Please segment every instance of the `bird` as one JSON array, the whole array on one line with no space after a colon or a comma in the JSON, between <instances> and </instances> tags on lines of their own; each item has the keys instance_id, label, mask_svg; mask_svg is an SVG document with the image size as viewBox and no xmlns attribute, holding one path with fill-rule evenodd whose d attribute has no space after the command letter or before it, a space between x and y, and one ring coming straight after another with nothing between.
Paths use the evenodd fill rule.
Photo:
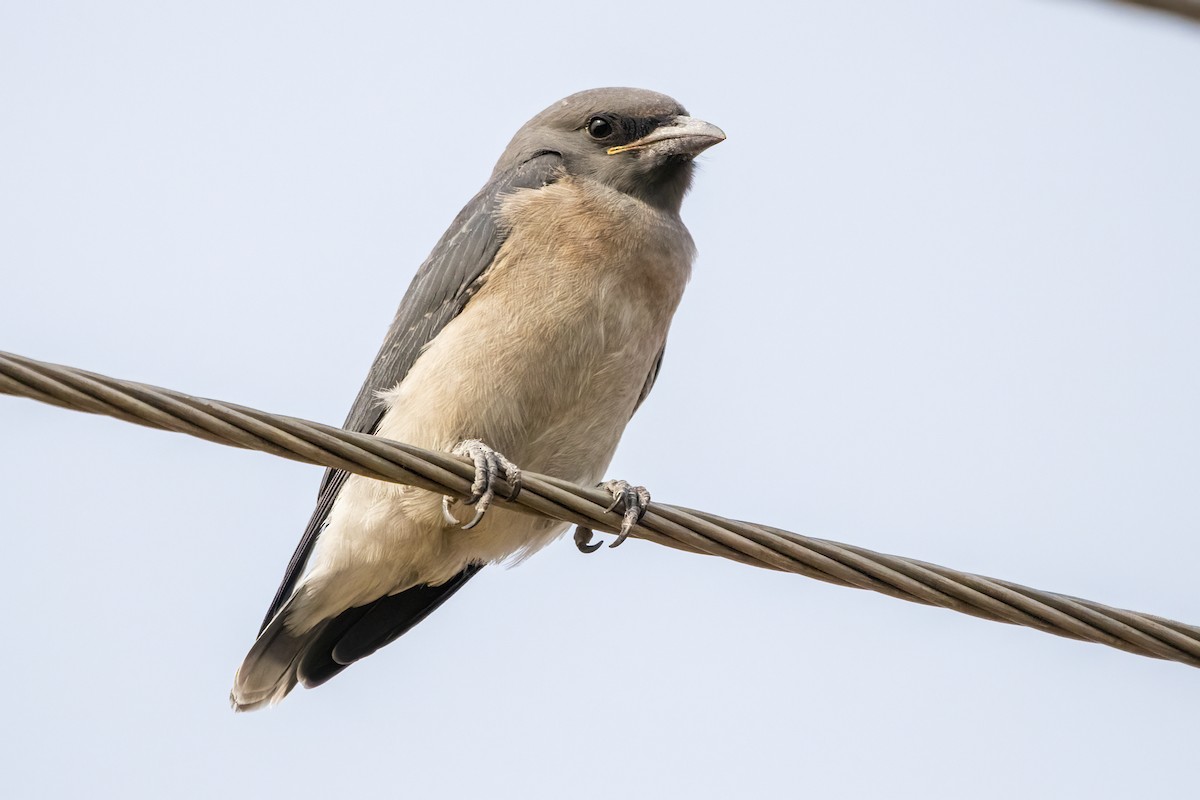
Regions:
<instances>
[{"instance_id":1,"label":"bird","mask_svg":"<svg viewBox=\"0 0 1200 800\"><path fill-rule=\"evenodd\" d=\"M673 98L645 89L601 88L575 93L539 112L515 133L483 188L460 211L413 278L343 427L469 458L476 468L471 497L463 501L330 468L321 480L317 504L253 645L235 675L230 701L236 711L274 705L299 684L314 688L409 631L489 564L515 563L550 543L569 527L566 523L529 516L491 502L505 484L509 498L519 490L522 468L608 489L625 516L618 544L650 503L648 491L619 480L600 483L630 417L647 397L660 371L669 326L691 272L696 250L679 210L693 180L695 156L726 138L720 128L692 116ZM595 550L590 531L579 531L575 542L583 551Z\"/></svg>"}]
</instances>

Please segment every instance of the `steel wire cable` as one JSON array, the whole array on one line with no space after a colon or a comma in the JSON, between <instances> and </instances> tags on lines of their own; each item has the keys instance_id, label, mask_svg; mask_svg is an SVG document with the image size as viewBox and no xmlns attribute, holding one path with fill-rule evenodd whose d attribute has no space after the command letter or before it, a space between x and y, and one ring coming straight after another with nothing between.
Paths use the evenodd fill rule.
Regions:
<instances>
[{"instance_id":1,"label":"steel wire cable","mask_svg":"<svg viewBox=\"0 0 1200 800\"><path fill-rule=\"evenodd\" d=\"M1164 12L1195 21L1200 21L1200 0L1117 0L1126 5L1132 5Z\"/></svg>"},{"instance_id":2,"label":"steel wire cable","mask_svg":"<svg viewBox=\"0 0 1200 800\"><path fill-rule=\"evenodd\" d=\"M718 556L754 566L792 573L843 586L871 590L896 598L944 608L990 620L1024 626L1060 636L1103 644L1137 654L1200 667L1200 627L901 557L654 501L631 536L686 551ZM113 378L0 352L0 392L248 449L463 498L469 496L475 468L465 459L339 428ZM521 491L510 507L610 533L619 531L622 516L608 509L611 497L601 490L577 486L549 476L524 471ZM504 496L508 487L501 485L497 500Z\"/></svg>"}]
</instances>

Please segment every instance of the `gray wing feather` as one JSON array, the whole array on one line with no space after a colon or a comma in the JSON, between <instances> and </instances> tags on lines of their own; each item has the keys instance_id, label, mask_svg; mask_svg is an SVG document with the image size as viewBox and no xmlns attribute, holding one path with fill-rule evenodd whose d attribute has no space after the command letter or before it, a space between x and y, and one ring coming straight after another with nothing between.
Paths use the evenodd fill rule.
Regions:
<instances>
[{"instance_id":1,"label":"gray wing feather","mask_svg":"<svg viewBox=\"0 0 1200 800\"><path fill-rule=\"evenodd\" d=\"M522 188L538 189L555 181L562 161L558 154L544 151L496 176L464 207L418 271L402 301L381 348L353 404L343 428L373 434L385 410L376 393L394 388L407 374L425 346L464 308L486 279L486 272L506 237L496 216L502 198ZM331 469L326 472L319 491L317 505L263 623L264 629L292 594L332 505L349 475L344 471Z\"/></svg>"}]
</instances>

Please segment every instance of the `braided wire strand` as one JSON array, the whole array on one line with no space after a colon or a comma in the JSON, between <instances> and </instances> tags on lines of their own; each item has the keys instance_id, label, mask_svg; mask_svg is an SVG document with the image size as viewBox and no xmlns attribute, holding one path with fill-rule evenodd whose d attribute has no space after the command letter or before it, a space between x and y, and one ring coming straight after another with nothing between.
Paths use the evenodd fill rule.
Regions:
<instances>
[{"instance_id":1,"label":"braided wire strand","mask_svg":"<svg viewBox=\"0 0 1200 800\"><path fill-rule=\"evenodd\" d=\"M989 620L1028 627L1059 636L1103 644L1132 653L1200 667L1200 627L1004 581L763 525L726 519L710 513L654 502L632 536L689 552L719 556L748 565L792 573L843 586L866 589L911 602L940 607ZM340 469L374 479L409 484L425 490L467 498L475 470L466 459L336 427L220 402L0 352L0 392L80 411L110 416L144 426L188 434L220 444L261 451L296 461ZM508 505L519 510L611 533L619 532L622 516L608 509L611 498L601 490L577 486L553 477L524 472L520 495Z\"/></svg>"},{"instance_id":2,"label":"braided wire strand","mask_svg":"<svg viewBox=\"0 0 1200 800\"><path fill-rule=\"evenodd\" d=\"M1142 7L1175 15L1187 19L1200 22L1200 0L1117 0L1122 4Z\"/></svg>"}]
</instances>

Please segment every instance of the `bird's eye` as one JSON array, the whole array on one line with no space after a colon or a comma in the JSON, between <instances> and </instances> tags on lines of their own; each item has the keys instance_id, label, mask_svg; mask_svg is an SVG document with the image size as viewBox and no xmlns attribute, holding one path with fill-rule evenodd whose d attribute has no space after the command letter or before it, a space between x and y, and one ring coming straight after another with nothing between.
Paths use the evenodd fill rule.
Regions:
<instances>
[{"instance_id":1,"label":"bird's eye","mask_svg":"<svg viewBox=\"0 0 1200 800\"><path fill-rule=\"evenodd\" d=\"M610 136L613 132L613 127L609 120L602 117L594 117L589 122L587 126L588 134L594 139L601 140Z\"/></svg>"}]
</instances>

